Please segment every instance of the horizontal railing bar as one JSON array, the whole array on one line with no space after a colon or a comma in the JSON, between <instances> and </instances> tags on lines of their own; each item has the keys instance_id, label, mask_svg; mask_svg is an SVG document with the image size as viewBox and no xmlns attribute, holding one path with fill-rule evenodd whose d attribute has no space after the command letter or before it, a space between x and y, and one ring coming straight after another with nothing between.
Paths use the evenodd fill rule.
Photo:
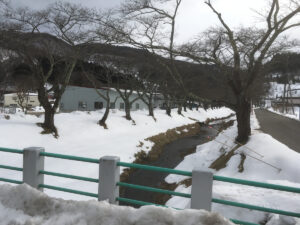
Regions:
<instances>
[{"instance_id":1,"label":"horizontal railing bar","mask_svg":"<svg viewBox=\"0 0 300 225\"><path fill-rule=\"evenodd\" d=\"M266 183L254 181L240 179L227 177L219 176L214 175L213 178L214 180L219 181L227 182L232 183L244 185L257 187L271 189L290 192L296 193L300 193L300 188L285 186L273 184Z\"/></svg>"},{"instance_id":2,"label":"horizontal railing bar","mask_svg":"<svg viewBox=\"0 0 300 225\"><path fill-rule=\"evenodd\" d=\"M86 162L95 163L99 163L99 159L90 158L74 156L61 154L52 153L44 152L40 152L40 155L43 156L57 158L70 160Z\"/></svg>"},{"instance_id":3,"label":"horizontal railing bar","mask_svg":"<svg viewBox=\"0 0 300 225\"><path fill-rule=\"evenodd\" d=\"M5 169L19 171L23 171L23 168L15 167L4 165L0 165L0 168Z\"/></svg>"},{"instance_id":4,"label":"horizontal railing bar","mask_svg":"<svg viewBox=\"0 0 300 225\"><path fill-rule=\"evenodd\" d=\"M129 163L123 162L118 162L117 165L120 166L132 168L148 170L153 171L162 172L172 174L176 174L186 176L192 176L192 172L185 171L172 169L160 167L144 165L140 164Z\"/></svg>"},{"instance_id":5,"label":"horizontal railing bar","mask_svg":"<svg viewBox=\"0 0 300 225\"><path fill-rule=\"evenodd\" d=\"M236 207L245 208L247 209L261 211L268 212L276 214L284 215L289 216L296 217L300 218L300 213L291 212L287 211L280 210L268 208L263 207L254 205L247 204L235 202L224 200L212 198L212 202L221 204L228 205Z\"/></svg>"},{"instance_id":6,"label":"horizontal railing bar","mask_svg":"<svg viewBox=\"0 0 300 225\"><path fill-rule=\"evenodd\" d=\"M245 225L260 225L258 224L249 222L237 220L235 219L231 219L229 220L236 224Z\"/></svg>"},{"instance_id":7,"label":"horizontal railing bar","mask_svg":"<svg viewBox=\"0 0 300 225\"><path fill-rule=\"evenodd\" d=\"M0 151L5 152L15 153L19 154L23 154L23 150L15 149L8 148L4 148L0 147Z\"/></svg>"},{"instance_id":8,"label":"horizontal railing bar","mask_svg":"<svg viewBox=\"0 0 300 225\"><path fill-rule=\"evenodd\" d=\"M142 201L130 199L126 198L118 197L115 199L118 201L132 204L144 206L145 205L154 205L156 206L168 208L167 206L163 205L156 204Z\"/></svg>"},{"instance_id":9,"label":"horizontal railing bar","mask_svg":"<svg viewBox=\"0 0 300 225\"><path fill-rule=\"evenodd\" d=\"M0 178L0 181L12 183L18 184L22 184L24 182L20 181L11 179L4 178Z\"/></svg>"},{"instance_id":10,"label":"horizontal railing bar","mask_svg":"<svg viewBox=\"0 0 300 225\"><path fill-rule=\"evenodd\" d=\"M77 190L65 188L54 186L42 184L40 184L39 187L49 189L51 189L64 192L72 193L80 195L88 196L93 197L98 197L98 194L91 193L89 192L85 192Z\"/></svg>"},{"instance_id":11,"label":"horizontal railing bar","mask_svg":"<svg viewBox=\"0 0 300 225\"><path fill-rule=\"evenodd\" d=\"M64 174L60 173L47 171L42 170L40 171L39 172L39 173L52 176L61 177L73 179L92 182L98 183L99 181L99 179L90 178L86 177L78 176L68 174Z\"/></svg>"},{"instance_id":12,"label":"horizontal railing bar","mask_svg":"<svg viewBox=\"0 0 300 225\"><path fill-rule=\"evenodd\" d=\"M121 182L117 182L118 187L119 186L131 188L140 190L154 192L166 194L176 196L188 198L191 198L191 194L181 193L168 190L156 188L144 186L140 185L132 184Z\"/></svg>"}]
</instances>

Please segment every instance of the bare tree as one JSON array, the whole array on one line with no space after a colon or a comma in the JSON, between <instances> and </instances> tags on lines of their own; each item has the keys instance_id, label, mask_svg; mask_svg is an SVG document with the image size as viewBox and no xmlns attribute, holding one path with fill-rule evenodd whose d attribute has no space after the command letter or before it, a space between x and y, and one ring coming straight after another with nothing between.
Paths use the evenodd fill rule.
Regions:
<instances>
[{"instance_id":1,"label":"bare tree","mask_svg":"<svg viewBox=\"0 0 300 225\"><path fill-rule=\"evenodd\" d=\"M140 97L137 93L137 91L141 85L139 76L138 75L138 71L136 67L136 58L127 57L115 55L106 55L105 58L107 58L101 62L106 62L109 69L113 72L115 81L112 85L115 89L119 95L119 97L123 100L125 113L125 118L128 120L132 120L131 114L131 110L133 105Z\"/></svg>"},{"instance_id":2,"label":"bare tree","mask_svg":"<svg viewBox=\"0 0 300 225\"><path fill-rule=\"evenodd\" d=\"M182 0L146 0L144 1L128 0L121 6L121 8L113 12L109 11L107 17L99 16L98 23L98 36L112 44L128 44L147 51L156 60L156 64L164 68L172 78L178 87L185 91L187 91L184 85L183 77L177 69L175 61L175 34L176 20Z\"/></svg>"},{"instance_id":3,"label":"bare tree","mask_svg":"<svg viewBox=\"0 0 300 225\"><path fill-rule=\"evenodd\" d=\"M171 117L171 111L174 100L173 101L174 97L172 90L170 86L170 83L166 81L165 81L161 83L160 84L159 92L163 95L164 99L163 107L166 111L166 114Z\"/></svg>"},{"instance_id":4,"label":"bare tree","mask_svg":"<svg viewBox=\"0 0 300 225\"><path fill-rule=\"evenodd\" d=\"M17 103L22 110L22 111L26 113L28 108L28 103L30 96L30 91L32 90L33 84L35 82L31 82L32 80L25 76L20 76L22 77L15 78L15 82L14 82L16 87Z\"/></svg>"},{"instance_id":5,"label":"bare tree","mask_svg":"<svg viewBox=\"0 0 300 225\"><path fill-rule=\"evenodd\" d=\"M19 26L8 26L9 28L16 27L20 29L16 32L7 31L6 34L14 35L14 41L9 41L10 36L5 37L8 42L3 44L17 53L30 68L30 72L35 75L38 85L37 91L40 103L45 110L45 118L43 123L41 124L44 129L44 133L53 133L55 137L58 137L58 131L54 124L54 116L65 88L69 81L76 64L80 56L80 46L79 44L90 41L90 30L88 29L89 21L87 15L89 15L89 10L74 4L58 2L49 6L46 10L34 11L24 8L16 11L12 9L6 12L7 19L12 23L19 24ZM43 29L56 36L47 35L39 32ZM49 93L53 93L54 103L49 102Z\"/></svg>"},{"instance_id":6,"label":"bare tree","mask_svg":"<svg viewBox=\"0 0 300 225\"><path fill-rule=\"evenodd\" d=\"M111 99L110 93L112 92L111 88L113 84L112 80L114 72L112 71L110 67L110 63L106 61L103 57L95 56L91 59L98 67L101 66L101 71L96 71L101 73L99 74L95 74L95 71L89 71L89 70L82 67L82 72L83 70L84 75L89 81L100 98L104 99L106 102L106 106L105 111L102 117L98 122L99 125L105 127L103 128L108 129L106 122L107 118L108 118L111 107L111 104L114 105L119 97L117 96L112 102ZM104 93L99 90L99 86L100 87L104 90Z\"/></svg>"},{"instance_id":7,"label":"bare tree","mask_svg":"<svg viewBox=\"0 0 300 225\"><path fill-rule=\"evenodd\" d=\"M124 102L125 118L128 120L132 120L131 113L131 111L133 103L137 101L140 97L138 94L134 95L136 93L138 82L135 77L131 74L127 73L128 74L120 74L119 77L117 84L115 87L115 88L118 93L120 97L123 101Z\"/></svg>"},{"instance_id":8,"label":"bare tree","mask_svg":"<svg viewBox=\"0 0 300 225\"><path fill-rule=\"evenodd\" d=\"M300 22L293 20L299 13L299 3L294 0L290 0L288 6L284 6L280 0L272 0L266 14L262 14L266 23L266 28L244 27L234 30L228 25L221 15L209 0L205 2L219 20L222 26L218 28L212 28L205 32L195 41L186 44L178 49L174 42L175 32L176 18L181 2L180 0L164 0L166 1L153 0L139 1L129 0L123 6L121 10L122 16L119 20L110 19L106 23L105 32L101 34L106 34L105 38L111 42L122 43L127 43L146 50L154 54L166 57L171 61L169 65L163 61L158 57L158 61L164 64L169 73L179 86L187 93L186 96L195 97L199 97L188 91L185 86L181 75L175 63L175 56L184 56L200 63L205 63L217 65L227 76L227 84L231 91L230 96L230 101L223 99L218 101L232 108L236 112L238 124L238 132L237 141L242 142L246 142L250 133L250 123L251 95L258 77L262 75L263 64L274 54L290 47L290 43L280 36L285 31L300 25ZM171 9L169 3L173 3Z\"/></svg>"},{"instance_id":9,"label":"bare tree","mask_svg":"<svg viewBox=\"0 0 300 225\"><path fill-rule=\"evenodd\" d=\"M186 44L181 49L182 55L186 56L195 61L201 63L205 62L218 65L223 70L227 77L227 81L235 100L231 102L224 100L224 103L236 112L238 127L238 135L236 140L240 142L246 142L251 132L250 125L250 120L251 98L252 89L257 79L261 74L264 62L276 53L291 47L291 42L288 42L286 38L279 36L285 31L295 27L300 26L300 21L293 20L296 16L300 14L300 6L298 1L290 0L287 8L280 0L272 0L267 10L267 14L262 14L266 24L265 28L248 27L244 27L234 30L227 24L222 15L214 6L212 2L209 0L205 2L207 5L217 17L221 24L220 28L212 28L200 35L197 40Z\"/></svg>"},{"instance_id":10,"label":"bare tree","mask_svg":"<svg viewBox=\"0 0 300 225\"><path fill-rule=\"evenodd\" d=\"M154 114L154 107L153 102L154 104L154 98L158 91L159 86L158 82L159 71L152 65L148 63L144 63L139 70L138 74L140 81L140 85L138 85L138 89L137 92L141 100L147 105L148 109L148 115L152 117L156 120Z\"/></svg>"},{"instance_id":11,"label":"bare tree","mask_svg":"<svg viewBox=\"0 0 300 225\"><path fill-rule=\"evenodd\" d=\"M137 91L140 98L147 106L148 108L148 115L153 117L155 120L154 112L154 108L153 104L155 95L157 94L159 84L158 86L158 84L153 82L153 83L148 80L146 80L141 86L141 91Z\"/></svg>"},{"instance_id":12,"label":"bare tree","mask_svg":"<svg viewBox=\"0 0 300 225\"><path fill-rule=\"evenodd\" d=\"M22 90L18 88L16 93L17 95L17 104L21 107L22 111L26 113L26 112L28 105L29 93L24 90Z\"/></svg>"}]
</instances>

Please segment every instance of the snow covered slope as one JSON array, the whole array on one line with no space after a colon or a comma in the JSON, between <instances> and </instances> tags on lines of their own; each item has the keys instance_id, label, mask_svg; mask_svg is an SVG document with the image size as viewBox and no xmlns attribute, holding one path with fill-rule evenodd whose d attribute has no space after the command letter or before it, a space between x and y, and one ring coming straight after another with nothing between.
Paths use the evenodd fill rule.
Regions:
<instances>
[{"instance_id":1,"label":"snow covered slope","mask_svg":"<svg viewBox=\"0 0 300 225\"><path fill-rule=\"evenodd\" d=\"M103 115L103 111L91 112L84 112L62 113L55 115L55 121L60 136L57 140L51 135L40 135L42 129L34 123L43 122L43 118L37 118L37 116L20 114L12 115L8 121L0 114L0 146L5 147L22 149L26 147L34 146L45 147L45 151L56 153L80 156L84 157L97 158L107 155L119 156L123 162L130 162L134 160L134 154L142 149L139 147L139 140L144 142L143 150L150 150L153 143L148 141L144 141L145 138L149 137L176 127L196 122L188 118L194 118L200 121L204 121L208 118L215 118L227 116L233 112L226 108L222 108L206 111L202 109L182 113L186 116L180 116L174 110L171 117L167 116L163 110L156 110L155 114L157 121L155 122L152 117L147 116L147 111L140 111L132 112L132 118L136 121L136 126L124 118L124 112L120 111L115 111L110 114L107 123L109 129L105 130L96 123ZM96 178L98 177L98 166L95 164L80 162L74 162L66 160L47 158L45 162L45 170ZM97 184L95 183L55 177L45 176L45 183L84 191L97 193ZM0 164L15 166L19 167L23 165L21 155L0 152ZM46 190L46 193L56 197L61 197L67 199L86 199L90 197L87 197L50 190ZM8 170L0 169L0 177L22 180L21 173Z\"/></svg>"},{"instance_id":2,"label":"snow covered slope","mask_svg":"<svg viewBox=\"0 0 300 225\"><path fill-rule=\"evenodd\" d=\"M251 119L252 127L252 136L247 144L237 149L235 154L229 161L226 167L218 171L208 168L212 162L224 153L230 151L234 145L234 138L237 133L236 124L219 134L216 139L205 144L198 146L196 153L187 156L175 169L191 171L195 167L207 169L218 175L283 185L295 187L300 187L300 154L294 151L276 140L269 135L256 130L259 126L254 114ZM294 212L300 212L300 194L296 194L280 191L271 190L221 182L214 182L213 187L213 197L227 200L255 205ZM228 218L238 219L250 222L259 223L263 221L269 221L268 225L300 225L300 219L285 216L281 216L250 210L216 204L213 204L212 211L220 213ZM185 198L173 197L167 203L168 206L183 208L189 208L190 204L190 200ZM165 180L170 183L183 181L186 177L175 175L169 175ZM176 191L187 193L191 192L191 188L184 185L179 185ZM243 165L244 172L239 172L239 165L242 159L241 154L247 155Z\"/></svg>"},{"instance_id":3,"label":"snow covered slope","mask_svg":"<svg viewBox=\"0 0 300 225\"><path fill-rule=\"evenodd\" d=\"M51 198L43 193L31 188L25 184L16 186L6 185L0 185L0 225L16 224L19 225L136 225L190 225L231 225L233 224L216 213L210 213L203 210L178 210L152 206L147 206L136 209L129 207L123 207L109 204L106 202L98 202L94 200L90 201L67 201L60 199Z\"/></svg>"}]
</instances>

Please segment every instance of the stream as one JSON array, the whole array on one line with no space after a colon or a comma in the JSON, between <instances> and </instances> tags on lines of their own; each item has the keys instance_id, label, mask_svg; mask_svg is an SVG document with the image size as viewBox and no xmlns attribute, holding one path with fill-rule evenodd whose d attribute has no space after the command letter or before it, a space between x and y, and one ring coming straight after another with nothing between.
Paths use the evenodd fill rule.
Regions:
<instances>
[{"instance_id":1,"label":"stream","mask_svg":"<svg viewBox=\"0 0 300 225\"><path fill-rule=\"evenodd\" d=\"M214 137L217 135L217 130L209 128L205 125L202 124L200 132L196 135L188 137L181 138L171 143L164 146L163 150L160 156L157 160L147 163L148 165L169 168L174 168L182 161L184 156L188 154L191 154L196 147L197 146L207 142L207 136ZM163 183L165 178L169 174L152 171L138 169L131 173L126 183L141 185L152 187L160 188ZM124 188L121 194L121 197L147 202L154 203L157 198L159 194L153 192L143 191L135 189L128 188ZM137 208L137 205L129 204L120 202L120 205L129 205ZM219 125L213 125L213 127L217 129Z\"/></svg>"}]
</instances>

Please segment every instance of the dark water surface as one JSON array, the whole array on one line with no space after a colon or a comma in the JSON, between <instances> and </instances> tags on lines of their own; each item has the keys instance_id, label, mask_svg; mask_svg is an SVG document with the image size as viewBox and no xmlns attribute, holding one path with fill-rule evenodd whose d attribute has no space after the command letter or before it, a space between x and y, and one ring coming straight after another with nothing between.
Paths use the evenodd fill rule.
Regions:
<instances>
[{"instance_id":1,"label":"dark water surface","mask_svg":"<svg viewBox=\"0 0 300 225\"><path fill-rule=\"evenodd\" d=\"M213 137L217 135L217 130L209 128L205 125L201 125L201 130L197 135L189 137L185 137L177 140L165 146L159 158L155 161L146 164L150 165L169 168L175 168L183 159L183 157L191 152L191 150L195 149L197 145L200 145L208 141L207 136ZM128 183L142 185L151 187L155 187L159 188L168 174L164 173L157 172L144 170L139 169L130 174L129 178L126 182ZM142 201L154 203L155 198L157 197L157 193L144 191L133 189L125 188L121 195L121 197ZM136 207L136 205L126 204L120 202L120 205L130 205ZM214 128L217 128L217 125L214 125Z\"/></svg>"}]
</instances>

